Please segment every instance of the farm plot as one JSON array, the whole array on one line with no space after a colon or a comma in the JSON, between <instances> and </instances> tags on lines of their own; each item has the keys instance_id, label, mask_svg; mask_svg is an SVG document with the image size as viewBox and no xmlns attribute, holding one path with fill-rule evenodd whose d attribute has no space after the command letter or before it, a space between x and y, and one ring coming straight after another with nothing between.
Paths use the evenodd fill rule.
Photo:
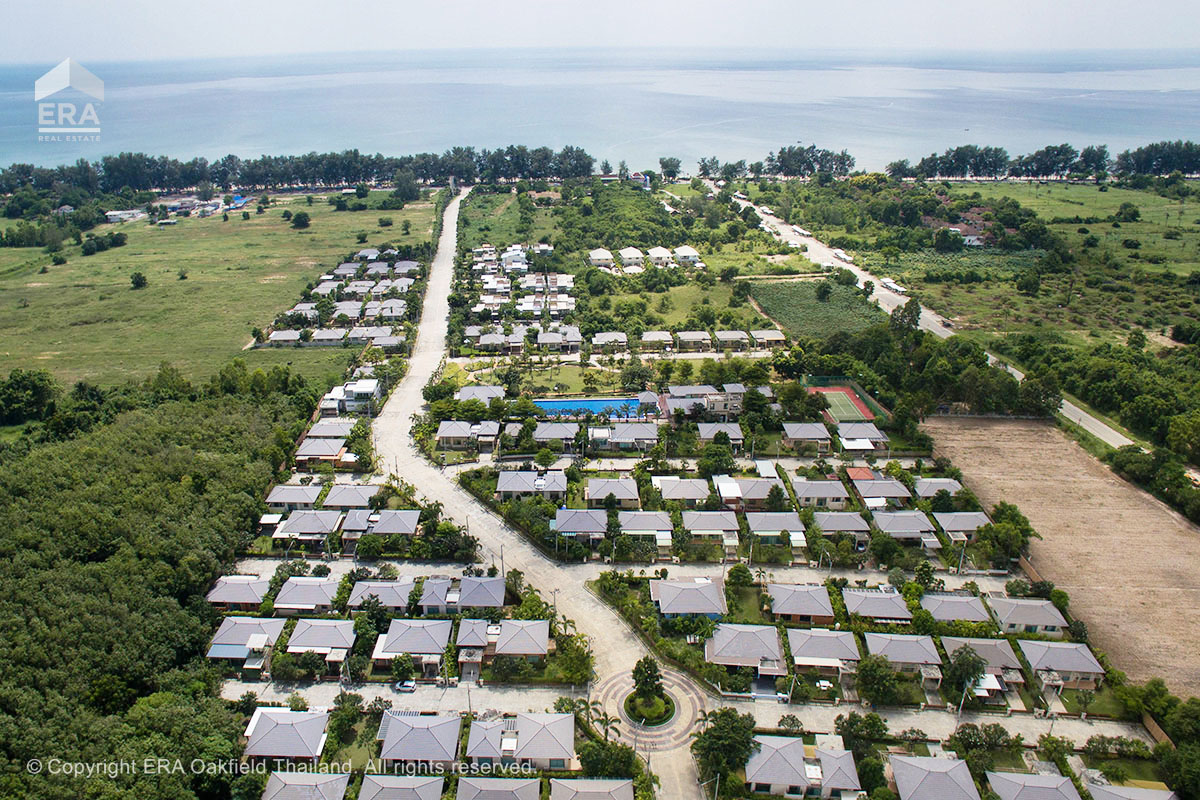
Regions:
<instances>
[{"instance_id":1,"label":"farm plot","mask_svg":"<svg viewBox=\"0 0 1200 800\"><path fill-rule=\"evenodd\" d=\"M988 507L1001 500L1017 504L1043 538L1032 543L1030 560L1042 576L1070 594L1072 614L1086 621L1093 646L1109 654L1116 666L1137 681L1160 676L1177 694L1200 695L1200 589L1194 577L1200 573L1200 530L1148 494L1120 479L1050 424L1025 421L931 418L923 426L935 439L934 454L948 456L964 471L969 486Z\"/></svg>"}]
</instances>

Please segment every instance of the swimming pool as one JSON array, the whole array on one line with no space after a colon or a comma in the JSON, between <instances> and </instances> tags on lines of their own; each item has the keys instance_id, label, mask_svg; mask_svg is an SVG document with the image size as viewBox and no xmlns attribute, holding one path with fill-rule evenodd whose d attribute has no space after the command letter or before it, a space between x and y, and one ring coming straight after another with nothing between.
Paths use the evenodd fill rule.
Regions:
<instances>
[{"instance_id":1,"label":"swimming pool","mask_svg":"<svg viewBox=\"0 0 1200 800\"><path fill-rule=\"evenodd\" d=\"M603 397L599 398L580 398L557 400L534 400L535 404L546 413L550 415L584 415L589 412L595 414L603 414L606 410L610 410L617 416L625 417L636 416L639 408L638 400L634 398L622 398Z\"/></svg>"}]
</instances>

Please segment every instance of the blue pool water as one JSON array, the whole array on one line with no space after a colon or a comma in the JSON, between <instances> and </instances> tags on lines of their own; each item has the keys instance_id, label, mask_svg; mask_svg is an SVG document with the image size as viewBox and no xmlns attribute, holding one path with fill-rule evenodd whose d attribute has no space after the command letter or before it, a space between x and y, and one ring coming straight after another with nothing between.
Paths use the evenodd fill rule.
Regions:
<instances>
[{"instance_id":1,"label":"blue pool water","mask_svg":"<svg viewBox=\"0 0 1200 800\"><path fill-rule=\"evenodd\" d=\"M638 409L638 402L636 398L578 398L562 400L536 400L535 404L549 415L568 415L577 414L582 415L588 412L595 414L603 414L607 408L614 410L617 416L636 416Z\"/></svg>"}]
</instances>

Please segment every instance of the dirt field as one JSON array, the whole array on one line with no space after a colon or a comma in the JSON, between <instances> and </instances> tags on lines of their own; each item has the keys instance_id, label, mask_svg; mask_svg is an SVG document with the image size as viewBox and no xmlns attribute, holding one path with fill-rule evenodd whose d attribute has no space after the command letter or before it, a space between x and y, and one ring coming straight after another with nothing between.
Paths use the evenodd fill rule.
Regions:
<instances>
[{"instance_id":1,"label":"dirt field","mask_svg":"<svg viewBox=\"0 0 1200 800\"><path fill-rule=\"evenodd\" d=\"M1116 666L1138 681L1161 676L1178 695L1200 695L1200 530L1146 493L1119 479L1052 425L1037 422L935 418L923 426L935 438L935 454L948 456L965 474L967 484L988 507L1001 500L1017 504L1043 538L1031 545L1031 561L1044 578L1070 593L1072 613L1087 622L1093 645L1109 654Z\"/></svg>"}]
</instances>

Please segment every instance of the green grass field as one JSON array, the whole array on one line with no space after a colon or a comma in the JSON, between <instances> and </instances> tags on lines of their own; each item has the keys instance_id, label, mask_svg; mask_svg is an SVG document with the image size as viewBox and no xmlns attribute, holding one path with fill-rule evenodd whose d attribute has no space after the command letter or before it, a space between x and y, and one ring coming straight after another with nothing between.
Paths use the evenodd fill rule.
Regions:
<instances>
[{"instance_id":1,"label":"green grass field","mask_svg":"<svg viewBox=\"0 0 1200 800\"><path fill-rule=\"evenodd\" d=\"M176 226L155 230L142 222L99 226L98 234L114 228L128 234L127 245L84 258L75 244L66 248L67 265L51 266L49 256L35 249L0 249L0 373L16 367L45 368L66 382L85 379L106 385L146 375L164 361L173 363L190 377L205 377L241 353L251 366L288 362L305 374L324 375L343 355L317 348L242 353L254 326L264 327L298 300L305 285L361 247L355 234L366 233L370 244L415 244L430 240L434 211L431 202L414 203L399 211L336 212L320 199L308 207L303 197L282 198L265 213L244 220L235 212L226 223L219 217L181 219ZM313 221L308 230L296 231L281 216L283 209L308 211ZM137 270L147 275L149 287L132 291L129 276ZM381 229L378 218L391 217L394 226ZM402 235L403 221L411 223L411 233ZM373 204L385 195L381 191L368 200ZM187 272L186 280L178 279L181 268Z\"/></svg>"},{"instance_id":2,"label":"green grass field","mask_svg":"<svg viewBox=\"0 0 1200 800\"><path fill-rule=\"evenodd\" d=\"M962 186L958 189L964 195L977 191L987 200L1008 196L1035 211L1048 225L1053 218L1094 217L1104 219L1116 213L1123 202L1133 203L1140 211L1140 221L1120 224L1120 228L1113 228L1110 223L1082 224L1101 240L1101 247L1108 247L1121 254L1131 265L1148 270L1163 269L1186 275L1200 268L1200 209L1149 191L1114 188L1102 192L1094 185L1039 184L1034 182ZM1078 233L1080 222L1050 224L1051 229L1068 239L1074 247L1080 245L1085 234ZM1134 252L1122 248L1122 241L1130 238L1138 240L1142 245L1136 252L1138 259L1127 258ZM1167 232L1178 235L1179 239L1165 239Z\"/></svg>"},{"instance_id":3,"label":"green grass field","mask_svg":"<svg viewBox=\"0 0 1200 800\"><path fill-rule=\"evenodd\" d=\"M839 330L855 332L886 320L886 315L877 307L864 301L860 292L853 288L835 285L831 296L824 301L817 300L815 293L818 281L756 281L751 291L752 296L766 314L778 322L789 335L820 338Z\"/></svg>"},{"instance_id":4,"label":"green grass field","mask_svg":"<svg viewBox=\"0 0 1200 800\"><path fill-rule=\"evenodd\" d=\"M555 227L549 208L537 207L534 212L534 223L531 231L524 233L519 232L519 211L516 200L516 193L508 194L472 194L463 203L460 210L459 227L460 241L472 248L486 242L500 248L515 243L534 243L554 233Z\"/></svg>"}]
</instances>

